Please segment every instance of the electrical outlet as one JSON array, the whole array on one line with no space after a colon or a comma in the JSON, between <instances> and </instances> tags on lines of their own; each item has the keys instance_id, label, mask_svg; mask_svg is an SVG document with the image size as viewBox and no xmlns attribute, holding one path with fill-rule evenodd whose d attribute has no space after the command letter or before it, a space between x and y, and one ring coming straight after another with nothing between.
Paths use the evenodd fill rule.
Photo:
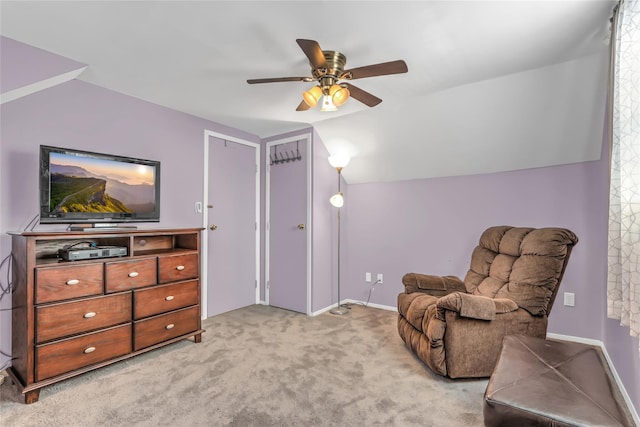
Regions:
<instances>
[{"instance_id":1,"label":"electrical outlet","mask_svg":"<svg viewBox=\"0 0 640 427\"><path fill-rule=\"evenodd\" d=\"M196 214L197 213L202 213L202 202L195 202L194 209Z\"/></svg>"},{"instance_id":2,"label":"electrical outlet","mask_svg":"<svg viewBox=\"0 0 640 427\"><path fill-rule=\"evenodd\" d=\"M565 292L564 295L564 305L572 307L575 306L575 294L573 293Z\"/></svg>"},{"instance_id":3,"label":"electrical outlet","mask_svg":"<svg viewBox=\"0 0 640 427\"><path fill-rule=\"evenodd\" d=\"M381 273L380 272L377 276L377 282L380 284L384 283L383 282L383 274Z\"/></svg>"},{"instance_id":4,"label":"electrical outlet","mask_svg":"<svg viewBox=\"0 0 640 427\"><path fill-rule=\"evenodd\" d=\"M368 283L370 283L372 280L371 272L366 272L365 275L365 281Z\"/></svg>"}]
</instances>

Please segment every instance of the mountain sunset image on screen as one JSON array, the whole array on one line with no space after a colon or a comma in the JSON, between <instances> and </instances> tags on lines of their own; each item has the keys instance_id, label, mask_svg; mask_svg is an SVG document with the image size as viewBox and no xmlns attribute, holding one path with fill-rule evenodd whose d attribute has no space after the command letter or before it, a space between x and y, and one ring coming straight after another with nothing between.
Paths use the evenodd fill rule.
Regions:
<instances>
[{"instance_id":1,"label":"mountain sunset image on screen","mask_svg":"<svg viewBox=\"0 0 640 427\"><path fill-rule=\"evenodd\" d=\"M92 212L135 213L151 212L155 211L154 168L150 166L64 153L50 152L50 189L49 206L50 212Z\"/></svg>"}]
</instances>

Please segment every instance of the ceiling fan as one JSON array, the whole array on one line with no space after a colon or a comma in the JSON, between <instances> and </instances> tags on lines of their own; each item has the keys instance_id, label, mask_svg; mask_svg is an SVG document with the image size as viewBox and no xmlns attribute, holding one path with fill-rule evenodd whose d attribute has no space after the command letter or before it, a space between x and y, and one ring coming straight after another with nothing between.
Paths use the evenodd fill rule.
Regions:
<instances>
[{"instance_id":1,"label":"ceiling fan","mask_svg":"<svg viewBox=\"0 0 640 427\"><path fill-rule=\"evenodd\" d=\"M384 75L404 73L408 71L407 65L403 60L399 60L371 65L345 70L346 58L342 53L335 51L322 50L316 40L296 39L298 44L310 62L312 77L290 77L250 79L246 82L250 84L297 81L304 82L311 82L316 81L318 85L303 93L303 100L297 107L296 111L304 111L316 106L321 97L323 98L322 105L322 111L334 111L351 97L370 107L378 105L382 100L368 92L361 89L347 82L341 82L341 80L351 80Z\"/></svg>"}]
</instances>

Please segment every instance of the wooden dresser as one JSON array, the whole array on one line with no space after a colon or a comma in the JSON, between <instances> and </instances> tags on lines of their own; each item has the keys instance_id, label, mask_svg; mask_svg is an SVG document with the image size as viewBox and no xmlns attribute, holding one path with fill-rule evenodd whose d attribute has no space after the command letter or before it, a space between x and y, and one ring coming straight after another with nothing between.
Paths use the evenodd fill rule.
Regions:
<instances>
[{"instance_id":1,"label":"wooden dresser","mask_svg":"<svg viewBox=\"0 0 640 427\"><path fill-rule=\"evenodd\" d=\"M12 343L13 361L8 373L21 390L27 404L36 402L43 387L192 336L197 344L201 341L200 229L128 230L65 232L34 232L12 233L13 276ZM58 256L58 250L70 246L74 248L93 247L97 249L113 247L126 248L126 256L101 258L102 253L87 260L65 261Z\"/></svg>"}]
</instances>

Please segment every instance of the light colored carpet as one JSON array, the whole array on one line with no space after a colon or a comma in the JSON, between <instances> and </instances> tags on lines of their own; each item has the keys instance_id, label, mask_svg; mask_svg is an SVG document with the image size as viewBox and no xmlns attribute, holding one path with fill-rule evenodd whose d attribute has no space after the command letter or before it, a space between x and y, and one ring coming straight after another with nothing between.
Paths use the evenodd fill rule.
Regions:
<instances>
[{"instance_id":1,"label":"light colored carpet","mask_svg":"<svg viewBox=\"0 0 640 427\"><path fill-rule=\"evenodd\" d=\"M311 317L271 307L255 305L204 320L203 342L184 341L42 389L39 402L29 405L23 404L15 386L8 379L0 388L0 425L5 426L338 426L482 426L482 402L487 380L450 380L435 375L407 350L396 332L396 313L379 309L354 306L346 316L336 316L328 313Z\"/></svg>"}]
</instances>

